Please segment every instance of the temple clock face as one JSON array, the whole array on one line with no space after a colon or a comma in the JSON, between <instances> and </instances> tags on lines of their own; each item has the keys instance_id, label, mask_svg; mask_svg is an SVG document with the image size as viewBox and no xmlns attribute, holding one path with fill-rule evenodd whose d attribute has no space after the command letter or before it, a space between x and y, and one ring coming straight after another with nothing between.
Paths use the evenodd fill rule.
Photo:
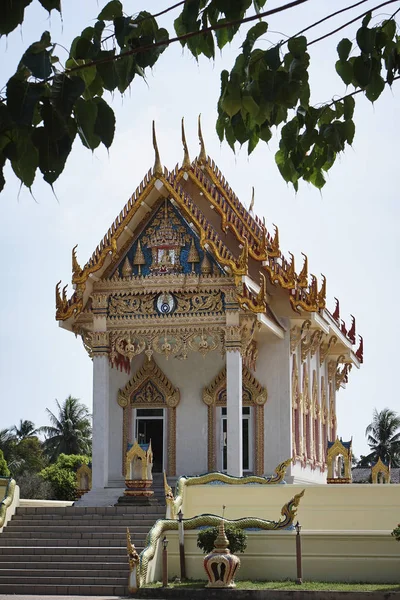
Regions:
<instances>
[{"instance_id":1,"label":"temple clock face","mask_svg":"<svg viewBox=\"0 0 400 600\"><path fill-rule=\"evenodd\" d=\"M168 293L160 293L156 298L156 309L159 314L164 315L172 314L176 307L176 299L172 294Z\"/></svg>"}]
</instances>

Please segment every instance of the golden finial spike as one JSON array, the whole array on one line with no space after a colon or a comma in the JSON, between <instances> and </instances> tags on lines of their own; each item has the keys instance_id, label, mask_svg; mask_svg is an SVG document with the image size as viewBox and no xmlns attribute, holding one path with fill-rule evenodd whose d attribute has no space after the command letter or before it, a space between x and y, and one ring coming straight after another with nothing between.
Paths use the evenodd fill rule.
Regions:
<instances>
[{"instance_id":1,"label":"golden finial spike","mask_svg":"<svg viewBox=\"0 0 400 600\"><path fill-rule=\"evenodd\" d=\"M73 276L78 276L82 271L82 270L77 260L76 250L77 246L76 244L72 250L72 270Z\"/></svg>"},{"instance_id":2,"label":"golden finial spike","mask_svg":"<svg viewBox=\"0 0 400 600\"><path fill-rule=\"evenodd\" d=\"M205 148L204 140L202 135L201 122L201 114L199 114L198 121L198 134L200 146L200 152L198 158L198 163L201 164L205 164L207 159Z\"/></svg>"},{"instance_id":3,"label":"golden finial spike","mask_svg":"<svg viewBox=\"0 0 400 600\"><path fill-rule=\"evenodd\" d=\"M279 242L279 232L278 227L274 224L273 224L275 231L274 237L272 241L272 249L274 252L278 252L280 251Z\"/></svg>"},{"instance_id":4,"label":"golden finial spike","mask_svg":"<svg viewBox=\"0 0 400 600\"><path fill-rule=\"evenodd\" d=\"M153 142L153 146L155 153L155 160L153 170L153 175L162 175L163 173L162 165L161 164L159 152L157 144L155 126L155 121L153 120L152 126Z\"/></svg>"},{"instance_id":5,"label":"golden finial spike","mask_svg":"<svg viewBox=\"0 0 400 600\"><path fill-rule=\"evenodd\" d=\"M303 252L302 254L304 258L304 263L301 271L298 277L298 285L303 288L307 287L308 283L308 257Z\"/></svg>"},{"instance_id":6,"label":"golden finial spike","mask_svg":"<svg viewBox=\"0 0 400 600\"><path fill-rule=\"evenodd\" d=\"M252 188L252 196L249 209L249 213L251 213L253 212L254 204L254 200L255 196L254 191L254 185Z\"/></svg>"},{"instance_id":7,"label":"golden finial spike","mask_svg":"<svg viewBox=\"0 0 400 600\"><path fill-rule=\"evenodd\" d=\"M184 122L184 118L182 118L182 123L181 127L182 131L182 143L184 152L184 156L182 164L182 168L185 169L189 169L191 165L190 160L187 144L185 135Z\"/></svg>"}]
</instances>

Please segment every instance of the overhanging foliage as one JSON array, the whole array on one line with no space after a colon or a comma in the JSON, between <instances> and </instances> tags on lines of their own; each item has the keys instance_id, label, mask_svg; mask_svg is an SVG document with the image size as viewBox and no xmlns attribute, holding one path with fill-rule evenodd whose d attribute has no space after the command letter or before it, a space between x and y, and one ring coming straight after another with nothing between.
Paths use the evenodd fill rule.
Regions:
<instances>
[{"instance_id":1,"label":"overhanging foliage","mask_svg":"<svg viewBox=\"0 0 400 600\"><path fill-rule=\"evenodd\" d=\"M102 143L108 150L114 140L115 118L113 110L103 97L107 91L125 93L136 77L144 77L171 43L179 42L189 50L196 59L201 55L213 60L216 47L221 49L234 38L244 23L258 21L249 30L231 72L222 71L216 128L221 141L225 139L234 151L236 144L247 144L249 155L260 141L269 142L274 128L280 130L280 143L275 159L282 177L297 190L299 179L309 182L320 189L325 183L325 173L332 167L338 154L353 142L355 132L354 113L356 95L361 92L373 103L377 100L385 88L400 77L400 40L395 19L399 7L391 17L372 24L373 12L386 5L400 4L400 0L387 0L332 31L310 41L303 34L331 18L366 2L362 0L353 5L337 11L283 41L264 49L268 24L264 18L305 3L309 0L295 0L272 10L264 10L265 0L188 0L174 4L155 16L144 10L134 15L127 15L120 0L111 0L100 12L93 26L88 26L72 42L65 66L54 53L56 45L47 31L25 51L15 73L5 85L5 93L0 99L0 192L4 187L3 167L8 160L21 183L31 189L38 168L45 181L52 185L62 172L77 134L84 146L93 151ZM344 83L355 88L344 97L316 106L310 104L309 66L311 46L354 22L358 22L354 44L346 37L337 46L336 72ZM23 22L25 9L33 0L4 0L0 14L0 35L7 35ZM174 22L175 37L158 25L156 17L179 7L181 12ZM48 11L61 11L60 0L36 0Z\"/></svg>"}]
</instances>

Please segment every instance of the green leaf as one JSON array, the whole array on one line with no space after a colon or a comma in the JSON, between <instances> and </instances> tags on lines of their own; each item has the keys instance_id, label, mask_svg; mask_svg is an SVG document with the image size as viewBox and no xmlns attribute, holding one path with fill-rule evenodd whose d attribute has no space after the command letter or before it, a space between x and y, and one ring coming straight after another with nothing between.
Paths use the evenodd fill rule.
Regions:
<instances>
[{"instance_id":1,"label":"green leaf","mask_svg":"<svg viewBox=\"0 0 400 600\"><path fill-rule=\"evenodd\" d=\"M350 119L343 123L343 127L344 133L346 137L346 141L347 141L349 145L351 145L353 141L355 133L355 126L354 122Z\"/></svg>"},{"instance_id":2,"label":"green leaf","mask_svg":"<svg viewBox=\"0 0 400 600\"><path fill-rule=\"evenodd\" d=\"M280 53L280 49L279 45L277 45L264 52L264 59L263 59L266 65L273 70L277 70L280 67L281 63Z\"/></svg>"},{"instance_id":3,"label":"green leaf","mask_svg":"<svg viewBox=\"0 0 400 600\"><path fill-rule=\"evenodd\" d=\"M288 48L291 54L296 58L301 58L306 53L307 47L307 40L305 36L301 36L289 39Z\"/></svg>"},{"instance_id":4,"label":"green leaf","mask_svg":"<svg viewBox=\"0 0 400 600\"><path fill-rule=\"evenodd\" d=\"M242 97L242 105L245 110L254 118L256 118L256 117L259 112L259 107L258 105L253 98L250 93L244 93Z\"/></svg>"},{"instance_id":5,"label":"green leaf","mask_svg":"<svg viewBox=\"0 0 400 600\"><path fill-rule=\"evenodd\" d=\"M363 27L367 27L371 20L372 16L372 12L370 10L365 16L363 19L362 24Z\"/></svg>"},{"instance_id":6,"label":"green leaf","mask_svg":"<svg viewBox=\"0 0 400 600\"><path fill-rule=\"evenodd\" d=\"M217 40L217 45L219 49L222 49L227 43L231 42L234 36L234 28L230 27L223 27L215 31L215 35ZM223 24L228 22L227 18L218 20L218 24Z\"/></svg>"},{"instance_id":7,"label":"green leaf","mask_svg":"<svg viewBox=\"0 0 400 600\"><path fill-rule=\"evenodd\" d=\"M65 74L59 74L54 77L53 84L51 88L51 97L55 107L65 116L69 116L77 99L85 92L85 82L79 77L70 77Z\"/></svg>"},{"instance_id":8,"label":"green leaf","mask_svg":"<svg viewBox=\"0 0 400 600\"><path fill-rule=\"evenodd\" d=\"M359 87L363 88L367 86L370 81L371 77L371 59L365 59L360 56L355 58L353 65L353 69L355 84Z\"/></svg>"},{"instance_id":9,"label":"green leaf","mask_svg":"<svg viewBox=\"0 0 400 600\"><path fill-rule=\"evenodd\" d=\"M336 71L346 85L350 85L352 83L353 79L353 67L351 63L347 61L345 62L340 61L342 60L338 60L335 64Z\"/></svg>"},{"instance_id":10,"label":"green leaf","mask_svg":"<svg viewBox=\"0 0 400 600\"><path fill-rule=\"evenodd\" d=\"M246 38L242 46L243 50L243 55L248 58L253 48L254 44L258 38L266 33L268 29L268 23L264 21L260 21L255 26L251 27L247 34Z\"/></svg>"},{"instance_id":11,"label":"green leaf","mask_svg":"<svg viewBox=\"0 0 400 600\"><path fill-rule=\"evenodd\" d=\"M23 22L24 18L24 9L30 4L32 0L2 0L1 5L0 31L0 35L7 35Z\"/></svg>"},{"instance_id":12,"label":"green leaf","mask_svg":"<svg viewBox=\"0 0 400 600\"><path fill-rule=\"evenodd\" d=\"M92 65L87 67L74 71L75 76L82 78L85 83L86 87L89 87L91 83L92 83L96 76L96 66ZM66 69L72 69L75 67L84 65L91 62L90 58L86 60L82 59L69 58L66 62Z\"/></svg>"},{"instance_id":13,"label":"green leaf","mask_svg":"<svg viewBox=\"0 0 400 600\"><path fill-rule=\"evenodd\" d=\"M20 125L31 125L36 105L44 93L46 88L45 84L35 84L20 80L15 76L10 78L7 84L7 106L10 115L15 122Z\"/></svg>"},{"instance_id":14,"label":"green leaf","mask_svg":"<svg viewBox=\"0 0 400 600\"><path fill-rule=\"evenodd\" d=\"M369 54L373 52L375 47L376 31L375 29L370 29L366 27L361 27L357 32L356 38L359 47L362 51Z\"/></svg>"},{"instance_id":15,"label":"green leaf","mask_svg":"<svg viewBox=\"0 0 400 600\"><path fill-rule=\"evenodd\" d=\"M234 133L236 139L240 144L244 144L249 138L249 133L246 126L241 114L237 113L231 118L231 123Z\"/></svg>"},{"instance_id":16,"label":"green leaf","mask_svg":"<svg viewBox=\"0 0 400 600\"><path fill-rule=\"evenodd\" d=\"M396 33L396 23L394 19L387 19L389 20L384 20L382 23L382 30L391 41L393 39Z\"/></svg>"},{"instance_id":17,"label":"green leaf","mask_svg":"<svg viewBox=\"0 0 400 600\"><path fill-rule=\"evenodd\" d=\"M40 4L44 7L42 8L46 9L50 14L51 10L58 10L61 14L61 0L39 0Z\"/></svg>"},{"instance_id":18,"label":"green leaf","mask_svg":"<svg viewBox=\"0 0 400 600\"><path fill-rule=\"evenodd\" d=\"M115 62L110 60L110 62L106 62L97 64L97 71L101 78L103 82L104 88L109 91L113 91L117 88L118 84L118 74L116 69ZM115 54L115 50L110 50L108 51L100 51L98 55L98 60L100 61L106 58L112 58Z\"/></svg>"},{"instance_id":19,"label":"green leaf","mask_svg":"<svg viewBox=\"0 0 400 600\"><path fill-rule=\"evenodd\" d=\"M257 145L259 141L259 136L255 130L253 128L253 131L251 132L248 144L248 155L250 155L253 151Z\"/></svg>"},{"instance_id":20,"label":"green leaf","mask_svg":"<svg viewBox=\"0 0 400 600\"><path fill-rule=\"evenodd\" d=\"M378 73L374 73L369 84L367 86L365 92L368 99L372 102L376 101L379 97L383 91L385 87L385 82L382 77Z\"/></svg>"},{"instance_id":21,"label":"green leaf","mask_svg":"<svg viewBox=\"0 0 400 600\"><path fill-rule=\"evenodd\" d=\"M314 171L309 179L310 182L318 189L322 189L326 182L321 170L314 170Z\"/></svg>"},{"instance_id":22,"label":"green leaf","mask_svg":"<svg viewBox=\"0 0 400 600\"><path fill-rule=\"evenodd\" d=\"M231 117L235 115L241 108L242 104L241 91L239 82L238 78L232 76L226 87L225 91L221 100L221 104L224 111Z\"/></svg>"},{"instance_id":23,"label":"green leaf","mask_svg":"<svg viewBox=\"0 0 400 600\"><path fill-rule=\"evenodd\" d=\"M94 127L94 133L99 137L101 141L107 149L110 147L113 141L115 130L115 116L113 111L109 105L101 98L95 98L94 101L97 106L97 116Z\"/></svg>"},{"instance_id":24,"label":"green leaf","mask_svg":"<svg viewBox=\"0 0 400 600\"><path fill-rule=\"evenodd\" d=\"M110 21L118 17L123 17L123 8L122 3L118 0L111 0L101 11L98 16L98 20L106 20Z\"/></svg>"},{"instance_id":25,"label":"green leaf","mask_svg":"<svg viewBox=\"0 0 400 600\"><path fill-rule=\"evenodd\" d=\"M347 120L352 119L354 112L355 105L355 101L353 97L351 96L346 96L344 99L344 119Z\"/></svg>"},{"instance_id":26,"label":"green leaf","mask_svg":"<svg viewBox=\"0 0 400 600\"><path fill-rule=\"evenodd\" d=\"M66 134L59 139L55 140L50 137L44 127L38 127L33 131L32 138L33 142L39 153L39 167L43 175L44 180L48 183L52 185L56 180L63 170L65 165L66 160L71 150L73 141L76 134L76 129L75 122L72 120Z\"/></svg>"},{"instance_id":27,"label":"green leaf","mask_svg":"<svg viewBox=\"0 0 400 600\"><path fill-rule=\"evenodd\" d=\"M78 128L79 135L84 146L93 150L100 144L101 140L99 136L95 132L95 128L98 111L98 106L93 100L84 100L83 98L79 98L76 103L74 108L74 112Z\"/></svg>"},{"instance_id":28,"label":"green leaf","mask_svg":"<svg viewBox=\"0 0 400 600\"><path fill-rule=\"evenodd\" d=\"M287 156L282 150L278 150L275 156L275 161L281 174L283 178L286 182L290 182L294 184L297 183L299 175L296 170L290 157Z\"/></svg>"},{"instance_id":29,"label":"green leaf","mask_svg":"<svg viewBox=\"0 0 400 600\"><path fill-rule=\"evenodd\" d=\"M50 32L46 31L41 35L41 40L30 45L22 57L21 63L30 70L33 76L39 79L45 79L50 76L52 72L51 63L51 54L47 49L51 44Z\"/></svg>"},{"instance_id":30,"label":"green leaf","mask_svg":"<svg viewBox=\"0 0 400 600\"><path fill-rule=\"evenodd\" d=\"M127 89L133 79L135 74L134 67L134 60L133 55L124 56L115 62L115 66L116 72L118 79L118 89L122 94Z\"/></svg>"},{"instance_id":31,"label":"green leaf","mask_svg":"<svg viewBox=\"0 0 400 600\"><path fill-rule=\"evenodd\" d=\"M349 39L345 38L341 40L337 46L337 50L339 58L343 62L347 60L349 56L352 47L352 43Z\"/></svg>"},{"instance_id":32,"label":"green leaf","mask_svg":"<svg viewBox=\"0 0 400 600\"><path fill-rule=\"evenodd\" d=\"M11 162L15 174L26 187L30 188L33 183L39 162L39 155L37 149L32 142L31 133L32 133L31 129L25 128L14 129L12 133L12 137L16 150L16 156Z\"/></svg>"},{"instance_id":33,"label":"green leaf","mask_svg":"<svg viewBox=\"0 0 400 600\"><path fill-rule=\"evenodd\" d=\"M223 118L220 116L219 116L216 123L216 131L220 141L222 142L224 138L224 133L225 127Z\"/></svg>"},{"instance_id":34,"label":"green leaf","mask_svg":"<svg viewBox=\"0 0 400 600\"><path fill-rule=\"evenodd\" d=\"M259 130L259 138L265 142L268 143L272 136L272 133L270 127L266 124L261 125L261 126Z\"/></svg>"}]
</instances>

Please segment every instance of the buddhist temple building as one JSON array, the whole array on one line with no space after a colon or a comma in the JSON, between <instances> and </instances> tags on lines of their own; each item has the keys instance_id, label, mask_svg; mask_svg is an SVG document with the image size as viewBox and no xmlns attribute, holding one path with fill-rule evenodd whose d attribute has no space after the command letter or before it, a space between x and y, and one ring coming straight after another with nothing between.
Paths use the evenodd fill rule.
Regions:
<instances>
[{"instance_id":1,"label":"buddhist temple building","mask_svg":"<svg viewBox=\"0 0 400 600\"><path fill-rule=\"evenodd\" d=\"M327 442L337 438L336 404L338 390L345 387L352 366L359 367L363 359L363 343L356 340L355 318L348 328L341 319L338 300L333 314L326 307L326 280L309 274L307 256L297 270L294 256L285 257L280 249L278 228L268 232L264 222L239 200L212 159L207 156L199 122L200 154L191 162L182 122L183 163L168 171L161 163L153 125L154 164L117 217L86 264L81 268L75 247L72 252L72 296L59 283L56 288L56 318L61 326L80 337L93 363L93 489L124 487L126 449L137 440L138 444L152 443L154 473L166 471L168 477L223 471L236 476L271 473L279 462L293 458L285 480L292 482L327 483Z\"/></svg>"}]
</instances>

